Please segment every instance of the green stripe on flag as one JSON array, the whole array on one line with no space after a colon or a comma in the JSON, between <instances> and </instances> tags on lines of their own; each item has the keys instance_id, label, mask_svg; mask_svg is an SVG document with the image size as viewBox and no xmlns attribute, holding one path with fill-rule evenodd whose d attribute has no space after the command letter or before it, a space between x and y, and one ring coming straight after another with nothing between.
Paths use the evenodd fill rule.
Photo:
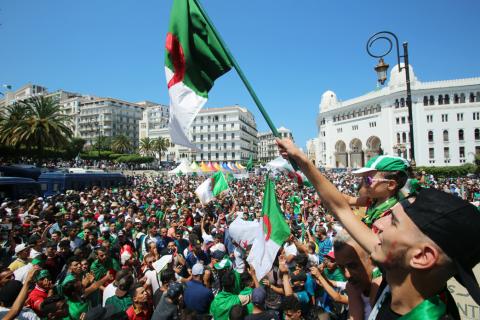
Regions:
<instances>
[{"instance_id":1,"label":"green stripe on flag","mask_svg":"<svg viewBox=\"0 0 480 320\"><path fill-rule=\"evenodd\" d=\"M266 240L271 240L280 246L287 240L290 235L290 229L287 223L278 203L275 191L275 185L267 176L266 180L263 203L262 208L262 212L264 225L264 229L266 236Z\"/></svg>"},{"instance_id":2,"label":"green stripe on flag","mask_svg":"<svg viewBox=\"0 0 480 320\"><path fill-rule=\"evenodd\" d=\"M213 188L212 192L215 197L222 192L228 189L228 184L223 173L224 172L219 171L212 176L213 182Z\"/></svg>"},{"instance_id":3,"label":"green stripe on flag","mask_svg":"<svg viewBox=\"0 0 480 320\"><path fill-rule=\"evenodd\" d=\"M173 39L174 43L179 43L179 47L174 45L174 49L169 50L169 43L167 43L167 48L165 58L165 66L177 75L179 65L184 73L183 79L180 79L185 85L197 93L197 95L207 98L208 92L212 87L215 79L216 79L231 69L231 62L212 29L196 4L194 0L174 0L171 15L169 30L168 32L172 37L166 39Z\"/></svg>"}]
</instances>

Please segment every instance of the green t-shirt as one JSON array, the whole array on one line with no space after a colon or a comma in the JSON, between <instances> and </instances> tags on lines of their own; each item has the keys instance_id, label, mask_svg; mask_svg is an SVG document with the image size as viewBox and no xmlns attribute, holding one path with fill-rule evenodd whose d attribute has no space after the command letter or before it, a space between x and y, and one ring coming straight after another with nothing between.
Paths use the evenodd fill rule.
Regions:
<instances>
[{"instance_id":1,"label":"green t-shirt","mask_svg":"<svg viewBox=\"0 0 480 320\"><path fill-rule=\"evenodd\" d=\"M119 297L116 295L110 297L106 300L105 305L113 305L117 311L121 311L125 312L133 303L133 301L130 295L128 294L127 294L122 297Z\"/></svg>"},{"instance_id":2,"label":"green t-shirt","mask_svg":"<svg viewBox=\"0 0 480 320\"><path fill-rule=\"evenodd\" d=\"M69 312L69 316L64 318L64 320L79 320L81 315L89 310L90 306L88 301L74 301L67 299L68 310Z\"/></svg>"},{"instance_id":3,"label":"green t-shirt","mask_svg":"<svg viewBox=\"0 0 480 320\"><path fill-rule=\"evenodd\" d=\"M112 269L119 272L120 268L119 263L114 259L113 258L109 258L105 263L105 264L100 263L98 259L93 262L90 269L93 273L95 277L95 281L99 280L106 275L109 270Z\"/></svg>"},{"instance_id":4,"label":"green t-shirt","mask_svg":"<svg viewBox=\"0 0 480 320\"><path fill-rule=\"evenodd\" d=\"M328 280L340 282L345 282L347 281L344 275L340 269L338 268L334 268L336 269L332 272L330 272L326 267L324 270L324 275Z\"/></svg>"}]
</instances>

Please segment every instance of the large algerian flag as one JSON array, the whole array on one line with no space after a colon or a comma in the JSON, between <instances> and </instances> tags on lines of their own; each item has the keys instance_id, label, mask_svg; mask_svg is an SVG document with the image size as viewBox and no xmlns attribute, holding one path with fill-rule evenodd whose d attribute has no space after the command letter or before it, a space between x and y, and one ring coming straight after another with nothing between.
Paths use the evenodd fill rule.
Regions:
<instances>
[{"instance_id":1,"label":"large algerian flag","mask_svg":"<svg viewBox=\"0 0 480 320\"><path fill-rule=\"evenodd\" d=\"M304 185L308 187L312 187L311 183L301 171L296 171L288 161L280 156L266 164L266 167L271 170L276 170L287 174L288 177L296 181L300 186Z\"/></svg>"},{"instance_id":2,"label":"large algerian flag","mask_svg":"<svg viewBox=\"0 0 480 320\"><path fill-rule=\"evenodd\" d=\"M201 203L206 204L217 196L221 193L229 188L223 172L219 171L210 178L206 179L203 183L198 186L195 192L199 198Z\"/></svg>"},{"instance_id":3,"label":"large algerian flag","mask_svg":"<svg viewBox=\"0 0 480 320\"><path fill-rule=\"evenodd\" d=\"M209 90L213 87L214 80L230 70L231 66L230 60L197 4L192 0L173 0L169 30L167 35L166 44L165 69L170 98L170 112L169 129L172 142L181 145L191 148L196 148L188 138L187 133L194 119L207 100Z\"/></svg>"},{"instance_id":4,"label":"large algerian flag","mask_svg":"<svg viewBox=\"0 0 480 320\"><path fill-rule=\"evenodd\" d=\"M280 248L290 235L290 229L278 204L275 192L275 185L267 176L262 208L263 222L263 233L261 237L257 237L254 242L247 260L255 268L256 274L258 279L262 279L269 271L272 267L273 263Z\"/></svg>"}]
</instances>

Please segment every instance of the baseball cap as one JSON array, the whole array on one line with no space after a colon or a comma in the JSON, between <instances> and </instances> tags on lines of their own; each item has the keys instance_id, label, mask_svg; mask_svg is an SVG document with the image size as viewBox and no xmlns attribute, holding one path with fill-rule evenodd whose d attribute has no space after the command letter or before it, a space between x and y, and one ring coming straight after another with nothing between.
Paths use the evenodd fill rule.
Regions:
<instances>
[{"instance_id":1,"label":"baseball cap","mask_svg":"<svg viewBox=\"0 0 480 320\"><path fill-rule=\"evenodd\" d=\"M365 167L359 169L352 172L352 174L359 175L370 172L379 171L401 171L406 172L409 167L410 167L410 163L404 158L386 155L382 155L371 158L366 164Z\"/></svg>"},{"instance_id":2,"label":"baseball cap","mask_svg":"<svg viewBox=\"0 0 480 320\"><path fill-rule=\"evenodd\" d=\"M22 251L28 248L30 248L24 243L20 244L19 244L15 246L15 254L17 254Z\"/></svg>"},{"instance_id":3,"label":"baseball cap","mask_svg":"<svg viewBox=\"0 0 480 320\"><path fill-rule=\"evenodd\" d=\"M335 257L333 249L332 251L331 251L324 255L324 256L329 258L333 260L334 261L335 261Z\"/></svg>"},{"instance_id":4,"label":"baseball cap","mask_svg":"<svg viewBox=\"0 0 480 320\"><path fill-rule=\"evenodd\" d=\"M46 270L40 270L36 276L36 281L39 281L45 278L51 278L50 273Z\"/></svg>"},{"instance_id":5,"label":"baseball cap","mask_svg":"<svg viewBox=\"0 0 480 320\"><path fill-rule=\"evenodd\" d=\"M204 272L204 266L202 264L198 263L196 263L192 268L192 275L194 276L198 275L202 275Z\"/></svg>"},{"instance_id":6,"label":"baseball cap","mask_svg":"<svg viewBox=\"0 0 480 320\"><path fill-rule=\"evenodd\" d=\"M263 306L265 303L266 296L266 292L264 288L262 287L257 287L259 288L255 288L252 293L252 302L254 305Z\"/></svg>"},{"instance_id":7,"label":"baseball cap","mask_svg":"<svg viewBox=\"0 0 480 320\"><path fill-rule=\"evenodd\" d=\"M172 283L170 283L168 290L167 288L166 296L172 299L176 299L177 298L182 294L183 294L183 287L180 283L176 282Z\"/></svg>"},{"instance_id":8,"label":"baseball cap","mask_svg":"<svg viewBox=\"0 0 480 320\"><path fill-rule=\"evenodd\" d=\"M225 255L225 252L220 250L215 250L212 254L211 258L218 260L222 260Z\"/></svg>"},{"instance_id":9,"label":"baseball cap","mask_svg":"<svg viewBox=\"0 0 480 320\"><path fill-rule=\"evenodd\" d=\"M406 199L400 202L405 212L421 231L438 245L453 261L457 270L455 277L466 289L476 303L480 305L480 289L477 281L473 273L472 268L480 262L480 234L478 231L480 224L480 213L478 209L467 201L453 195L434 189L428 188L426 189L421 189L416 196L415 201L411 202Z\"/></svg>"}]
</instances>

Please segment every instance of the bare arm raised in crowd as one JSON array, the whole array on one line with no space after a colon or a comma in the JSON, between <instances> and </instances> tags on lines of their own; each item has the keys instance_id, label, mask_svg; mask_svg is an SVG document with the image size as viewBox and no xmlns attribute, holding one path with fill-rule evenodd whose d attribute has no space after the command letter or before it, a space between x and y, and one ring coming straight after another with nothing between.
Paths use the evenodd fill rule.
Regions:
<instances>
[{"instance_id":1,"label":"bare arm raised in crowd","mask_svg":"<svg viewBox=\"0 0 480 320\"><path fill-rule=\"evenodd\" d=\"M39 270L38 266L34 268L30 270L26 277L22 288L9 311L7 313L3 318L3 320L9 320L16 319L16 318L21 311L26 301L29 290L29 288L32 283L34 279L34 277Z\"/></svg>"},{"instance_id":2,"label":"bare arm raised in crowd","mask_svg":"<svg viewBox=\"0 0 480 320\"><path fill-rule=\"evenodd\" d=\"M368 227L354 216L349 204L343 195L314 165L295 145L290 139L277 139L276 141L281 155L285 158L291 157L298 165L302 171L313 185L317 192L322 202L336 217L357 242L370 254L377 243L378 239Z\"/></svg>"},{"instance_id":3,"label":"bare arm raised in crowd","mask_svg":"<svg viewBox=\"0 0 480 320\"><path fill-rule=\"evenodd\" d=\"M312 266L311 271L312 276L316 279L318 284L323 287L329 296L336 302L344 304L348 304L349 301L348 296L344 295L341 294L334 289L331 282L324 278L324 277L321 273L318 268Z\"/></svg>"}]
</instances>

